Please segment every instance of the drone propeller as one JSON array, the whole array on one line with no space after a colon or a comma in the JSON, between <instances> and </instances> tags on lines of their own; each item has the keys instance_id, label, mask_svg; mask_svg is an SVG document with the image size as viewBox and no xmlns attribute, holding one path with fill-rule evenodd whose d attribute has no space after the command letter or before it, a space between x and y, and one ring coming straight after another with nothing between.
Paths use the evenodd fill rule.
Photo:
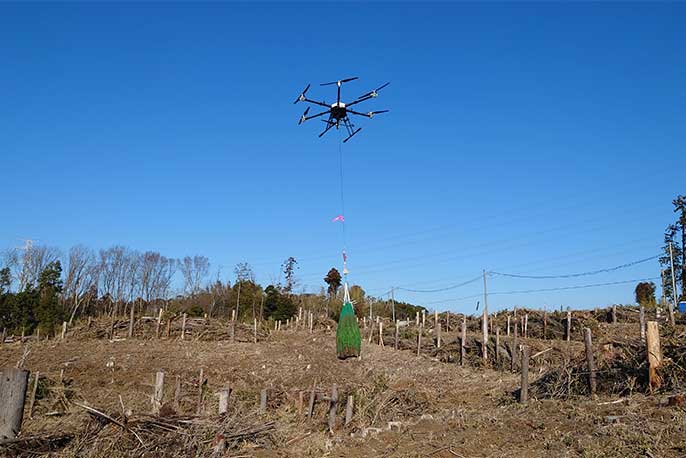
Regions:
<instances>
[{"instance_id":1,"label":"drone propeller","mask_svg":"<svg viewBox=\"0 0 686 458\"><path fill-rule=\"evenodd\" d=\"M324 86L336 84L339 85L343 83L344 83L358 79L358 77L350 77L352 78L348 78L332 82L319 84L321 85L319 86Z\"/></svg>"},{"instance_id":2,"label":"drone propeller","mask_svg":"<svg viewBox=\"0 0 686 458\"><path fill-rule=\"evenodd\" d=\"M378 97L378 91L386 87L391 83L389 82L388 82L378 88L371 91L359 97L358 96L358 100L366 97Z\"/></svg>"},{"instance_id":3,"label":"drone propeller","mask_svg":"<svg viewBox=\"0 0 686 458\"><path fill-rule=\"evenodd\" d=\"M294 104L300 101L304 101L306 92L308 91L311 85L312 84L308 84L306 87L294 102Z\"/></svg>"},{"instance_id":4,"label":"drone propeller","mask_svg":"<svg viewBox=\"0 0 686 458\"><path fill-rule=\"evenodd\" d=\"M308 113L310 109L310 107L308 106L303 114L300 119L298 123L298 125L302 124L302 122L306 121L306 118Z\"/></svg>"},{"instance_id":5,"label":"drone propeller","mask_svg":"<svg viewBox=\"0 0 686 458\"><path fill-rule=\"evenodd\" d=\"M378 114L389 112L389 110L379 110L381 111L376 111L368 112L367 115L370 119L371 118L375 115Z\"/></svg>"}]
</instances>

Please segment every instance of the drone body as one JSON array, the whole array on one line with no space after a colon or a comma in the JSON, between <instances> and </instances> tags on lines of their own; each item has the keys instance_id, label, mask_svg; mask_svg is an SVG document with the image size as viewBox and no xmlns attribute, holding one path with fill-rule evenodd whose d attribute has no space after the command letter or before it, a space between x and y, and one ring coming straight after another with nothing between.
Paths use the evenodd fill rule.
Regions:
<instances>
[{"instance_id":1,"label":"drone body","mask_svg":"<svg viewBox=\"0 0 686 458\"><path fill-rule=\"evenodd\" d=\"M342 123L346 129L348 136L343 142L347 142L350 138L359 132L362 128L355 128L354 124L350 121L349 114L371 118L376 114L388 112L390 110L372 111L366 113L360 112L350 109L350 107L370 99L378 97L378 91L386 87L391 83L387 83L376 89L364 94L348 104L341 102L341 84L358 79L357 77L352 77L328 83L320 84L323 86L337 84L337 102L328 106L325 102L316 101L307 98L306 94L311 85L309 83L294 103L303 102L327 108L326 110L316 114L308 116L309 111L311 107L307 108L301 117L298 123L299 125L308 120L326 115L328 115L327 119L322 121L326 123L326 128L319 135L320 138L333 127L339 128Z\"/></svg>"}]
</instances>

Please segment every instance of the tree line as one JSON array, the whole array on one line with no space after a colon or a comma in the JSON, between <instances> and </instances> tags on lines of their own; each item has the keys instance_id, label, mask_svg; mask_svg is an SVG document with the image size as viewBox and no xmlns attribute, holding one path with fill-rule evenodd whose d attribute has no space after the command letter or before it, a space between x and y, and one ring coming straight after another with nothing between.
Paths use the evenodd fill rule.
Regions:
<instances>
[{"instance_id":1,"label":"tree line","mask_svg":"<svg viewBox=\"0 0 686 458\"><path fill-rule=\"evenodd\" d=\"M281 266L283 280L264 286L257 283L253 269L247 261L237 264L234 269L234 281L211 279L209 258L200 255L188 256L179 259L165 256L155 251L138 251L119 245L96 251L83 245L73 246L64 256L57 248L41 245L29 245L24 248L7 250L0 257L0 327L13 332L32 332L39 326L44 333L52 334L63 320L70 322L81 316L125 316L135 306L138 313L155 313L162 307L169 313L187 313L191 316L229 316L234 312L238 319L285 320L297 314L300 307L319 312L335 319L341 307L341 276L334 267L322 278L325 285L317 294L296 291L298 263L294 257L287 258ZM410 317L423 308L406 303L386 301L368 296L360 285L353 285L350 291L357 313L361 316L368 314L369 307L374 307L374 315L390 316L394 306L399 317Z\"/></svg>"}]
</instances>

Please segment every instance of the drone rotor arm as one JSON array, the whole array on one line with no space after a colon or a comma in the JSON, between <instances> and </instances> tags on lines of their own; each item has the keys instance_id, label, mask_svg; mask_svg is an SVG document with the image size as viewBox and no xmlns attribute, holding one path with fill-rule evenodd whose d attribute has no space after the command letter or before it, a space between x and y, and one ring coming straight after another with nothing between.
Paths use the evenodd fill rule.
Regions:
<instances>
[{"instance_id":1,"label":"drone rotor arm","mask_svg":"<svg viewBox=\"0 0 686 458\"><path fill-rule=\"evenodd\" d=\"M325 107L330 108L329 105L325 104L325 103L309 99L305 98L302 101Z\"/></svg>"},{"instance_id":2,"label":"drone rotor arm","mask_svg":"<svg viewBox=\"0 0 686 458\"><path fill-rule=\"evenodd\" d=\"M346 107L349 107L359 103L363 102L372 98L374 98L371 96L367 96L365 97L361 97L354 101L348 104L346 104Z\"/></svg>"},{"instance_id":3,"label":"drone rotor arm","mask_svg":"<svg viewBox=\"0 0 686 458\"><path fill-rule=\"evenodd\" d=\"M323 115L330 113L330 110L329 110L319 113L309 116L303 118L303 121L305 121L322 116Z\"/></svg>"},{"instance_id":4,"label":"drone rotor arm","mask_svg":"<svg viewBox=\"0 0 686 458\"><path fill-rule=\"evenodd\" d=\"M347 113L349 113L360 116L369 117L370 117L367 113L363 113L352 110L351 110L347 108L349 105L347 105L346 108Z\"/></svg>"}]
</instances>

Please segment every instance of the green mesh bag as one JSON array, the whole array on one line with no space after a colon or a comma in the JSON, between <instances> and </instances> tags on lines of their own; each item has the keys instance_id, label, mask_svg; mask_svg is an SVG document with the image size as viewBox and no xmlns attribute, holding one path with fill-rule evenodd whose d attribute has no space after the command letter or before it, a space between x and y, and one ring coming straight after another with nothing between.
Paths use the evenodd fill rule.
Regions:
<instances>
[{"instance_id":1,"label":"green mesh bag","mask_svg":"<svg viewBox=\"0 0 686 458\"><path fill-rule=\"evenodd\" d=\"M344 304L339 317L336 336L337 344L337 355L339 359L344 359L352 357L359 357L361 348L361 337L359 328L351 301L347 300Z\"/></svg>"}]
</instances>

